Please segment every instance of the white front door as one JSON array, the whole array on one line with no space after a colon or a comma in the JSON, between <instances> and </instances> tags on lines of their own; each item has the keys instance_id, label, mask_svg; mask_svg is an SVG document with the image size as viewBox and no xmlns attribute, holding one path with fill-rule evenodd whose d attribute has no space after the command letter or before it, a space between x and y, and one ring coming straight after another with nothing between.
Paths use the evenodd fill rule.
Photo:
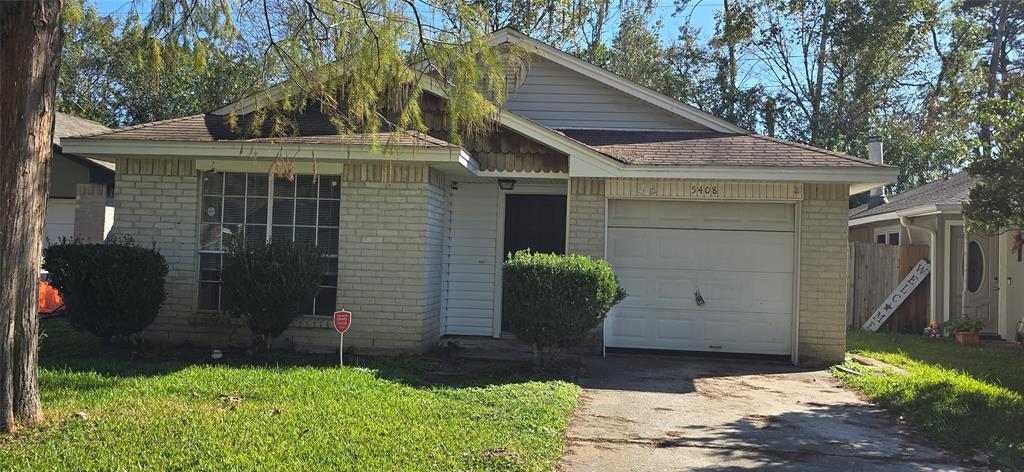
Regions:
<instances>
[{"instance_id":1,"label":"white front door","mask_svg":"<svg viewBox=\"0 0 1024 472\"><path fill-rule=\"evenodd\" d=\"M497 212L499 194L496 183L460 183L452 191L450 227L447 244L446 276L443 298L443 309L442 334L492 336L494 329L495 295L497 263L499 255L497 240L498 217Z\"/></svg>"},{"instance_id":2,"label":"white front door","mask_svg":"<svg viewBox=\"0 0 1024 472\"><path fill-rule=\"evenodd\" d=\"M608 219L608 259L630 296L610 312L605 329L607 346L615 347L771 354L791 354L794 305L794 206L787 204L610 200Z\"/></svg>"}]
</instances>

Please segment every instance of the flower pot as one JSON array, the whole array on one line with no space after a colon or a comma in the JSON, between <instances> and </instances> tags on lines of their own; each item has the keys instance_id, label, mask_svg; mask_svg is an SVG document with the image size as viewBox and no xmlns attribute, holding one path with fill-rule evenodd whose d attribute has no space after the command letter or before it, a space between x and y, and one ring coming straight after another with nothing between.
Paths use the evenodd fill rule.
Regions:
<instances>
[{"instance_id":1,"label":"flower pot","mask_svg":"<svg viewBox=\"0 0 1024 472\"><path fill-rule=\"evenodd\" d=\"M972 345L979 344L980 340L979 337L979 333L975 332L956 332L955 335L956 342L960 344L967 345Z\"/></svg>"}]
</instances>

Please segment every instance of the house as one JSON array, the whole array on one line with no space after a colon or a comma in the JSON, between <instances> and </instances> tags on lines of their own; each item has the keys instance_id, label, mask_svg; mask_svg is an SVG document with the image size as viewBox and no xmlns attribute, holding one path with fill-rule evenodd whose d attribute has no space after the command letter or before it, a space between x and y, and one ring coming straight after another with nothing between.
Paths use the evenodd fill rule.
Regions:
<instances>
[{"instance_id":1,"label":"house","mask_svg":"<svg viewBox=\"0 0 1024 472\"><path fill-rule=\"evenodd\" d=\"M502 255L522 247L582 254L609 260L631 296L611 312L600 337L607 347L668 349L784 355L798 362L842 360L845 340L848 196L894 180L896 168L803 145L753 134L717 117L678 102L506 28L493 34L492 43L516 43L531 54L522 79L500 113L494 132L459 147L443 140L444 133L385 132L376 138L396 145L396 158L372 153L369 135L341 135L313 109L300 118L296 137L243 139L226 128L225 115L233 112L243 123L264 98L279 99L287 91L282 86L209 113L131 127L65 141L67 148L86 156L118 161L116 233L128 234L144 244L155 242L170 264L167 302L146 335L157 341L223 345L250 341L245 326L219 315L219 278L223 234L244 230L246 237L310 241L327 252L328 271L318 296L283 337L298 349L330 351L338 345L328 314L342 307L355 313L345 343L361 350L419 352L434 347L443 336L501 337ZM425 79L422 109L431 130L443 126L443 90ZM294 159L295 181L268 176L268 163L282 153Z\"/></svg>"},{"instance_id":2,"label":"house","mask_svg":"<svg viewBox=\"0 0 1024 472\"><path fill-rule=\"evenodd\" d=\"M878 190L873 201L849 210L849 241L874 242L893 245L917 244L928 245L932 267L930 282L929 318L941 322L966 314L986 322L982 335L1013 340L1016 332L1016 325L1022 315L1016 307L1024 306L1024 295L1018 290L1011 290L1013 280L1024 281L1024 264L1012 250L1014 232L998 235L966 234L967 252L964 247L965 236L962 203L968 199L970 189L978 180L964 172L960 172L887 198ZM880 143L876 152L881 153Z\"/></svg>"},{"instance_id":3,"label":"house","mask_svg":"<svg viewBox=\"0 0 1024 472\"><path fill-rule=\"evenodd\" d=\"M86 134L110 132L109 128L93 121L58 112L55 119L53 147L44 225L43 242L44 246L58 242L62 238L78 237L85 240L103 241L113 224L113 192L115 167L113 163L65 152L60 141L65 137Z\"/></svg>"}]
</instances>

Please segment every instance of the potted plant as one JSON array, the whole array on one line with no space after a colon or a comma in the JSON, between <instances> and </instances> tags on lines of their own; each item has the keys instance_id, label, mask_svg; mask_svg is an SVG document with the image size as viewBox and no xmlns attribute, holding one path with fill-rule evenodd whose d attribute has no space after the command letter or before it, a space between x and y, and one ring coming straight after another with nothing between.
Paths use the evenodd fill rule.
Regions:
<instances>
[{"instance_id":1,"label":"potted plant","mask_svg":"<svg viewBox=\"0 0 1024 472\"><path fill-rule=\"evenodd\" d=\"M945 324L945 329L953 334L958 344L979 344L979 333L984 326L984 322L977 319L971 319L966 314L961 317L951 320Z\"/></svg>"}]
</instances>

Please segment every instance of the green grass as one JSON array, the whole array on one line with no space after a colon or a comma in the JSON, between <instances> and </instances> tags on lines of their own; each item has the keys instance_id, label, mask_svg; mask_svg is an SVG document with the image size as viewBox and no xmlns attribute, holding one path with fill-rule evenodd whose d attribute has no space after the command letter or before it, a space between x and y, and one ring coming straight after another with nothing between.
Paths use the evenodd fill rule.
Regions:
<instances>
[{"instance_id":1,"label":"green grass","mask_svg":"<svg viewBox=\"0 0 1024 472\"><path fill-rule=\"evenodd\" d=\"M189 359L189 351L153 352L160 348L112 351L71 331L61 322L47 321L41 357L41 386L47 420L41 428L0 439L0 470L353 470L549 470L561 452L565 427L579 396L578 386L558 380L531 380L516 367L498 363L452 385L439 385L426 375L441 367L419 358L362 361L376 368L327 367L334 357L308 358L297 360L284 356L286 362L278 366L203 365Z\"/></svg>"},{"instance_id":2,"label":"green grass","mask_svg":"<svg viewBox=\"0 0 1024 472\"><path fill-rule=\"evenodd\" d=\"M923 432L943 446L966 455L982 452L992 455L994 462L1010 470L1024 470L1024 350L979 346L961 346L947 340L935 340L913 335L874 334L858 331L848 335L848 350L906 369L908 375L863 366L849 361L844 365L863 374L859 377L836 370L838 376L873 400L903 415Z\"/></svg>"}]
</instances>

